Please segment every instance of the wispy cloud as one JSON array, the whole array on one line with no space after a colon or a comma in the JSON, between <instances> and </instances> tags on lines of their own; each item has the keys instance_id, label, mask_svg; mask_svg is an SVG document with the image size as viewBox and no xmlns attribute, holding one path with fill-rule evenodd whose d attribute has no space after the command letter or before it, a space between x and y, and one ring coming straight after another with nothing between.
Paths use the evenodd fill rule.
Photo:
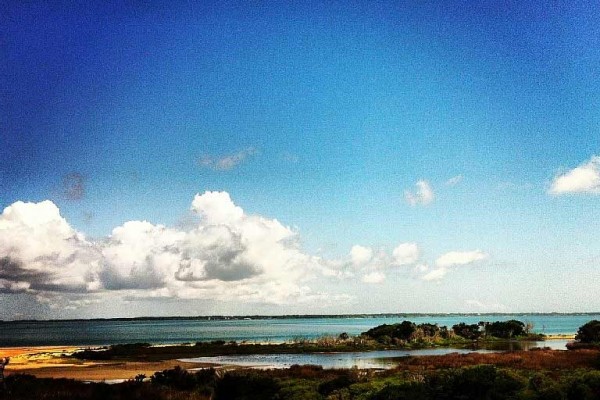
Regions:
<instances>
[{"instance_id":1,"label":"wispy cloud","mask_svg":"<svg viewBox=\"0 0 600 400\"><path fill-rule=\"evenodd\" d=\"M457 175L447 180L445 183L446 186L454 186L461 182L463 180L463 176L461 175Z\"/></svg>"},{"instance_id":2,"label":"wispy cloud","mask_svg":"<svg viewBox=\"0 0 600 400\"><path fill-rule=\"evenodd\" d=\"M600 156L592 156L590 160L582 164L577 167L559 175L555 176L548 191L552 195L559 195L573 193L577 193L600 194Z\"/></svg>"},{"instance_id":3,"label":"wispy cloud","mask_svg":"<svg viewBox=\"0 0 600 400\"><path fill-rule=\"evenodd\" d=\"M443 279L452 269L453 267L471 264L487 259L489 255L479 250L472 251L452 251L444 254L438 257L435 262L435 268L429 271L421 277L422 280L429 281L435 281ZM427 272L427 269L423 270Z\"/></svg>"},{"instance_id":4,"label":"wispy cloud","mask_svg":"<svg viewBox=\"0 0 600 400\"><path fill-rule=\"evenodd\" d=\"M258 151L253 147L248 147L233 154L221 156L216 156L206 155L200 158L199 163L202 167L211 169L217 171L227 171L232 169L258 153Z\"/></svg>"},{"instance_id":5,"label":"wispy cloud","mask_svg":"<svg viewBox=\"0 0 600 400\"><path fill-rule=\"evenodd\" d=\"M472 251L452 251L444 254L436 259L435 263L437 267L445 268L454 266L465 265L473 263L482 260L487 259L489 255L479 250Z\"/></svg>"},{"instance_id":6,"label":"wispy cloud","mask_svg":"<svg viewBox=\"0 0 600 400\"><path fill-rule=\"evenodd\" d=\"M421 279L427 281L431 281L440 280L445 277L446 273L447 275L448 269L446 268L439 268L432 270L424 275Z\"/></svg>"},{"instance_id":7,"label":"wispy cloud","mask_svg":"<svg viewBox=\"0 0 600 400\"><path fill-rule=\"evenodd\" d=\"M431 203L434 199L434 193L432 188L428 181L424 180L419 180L415 185L417 190L413 191L406 190L404 194L405 195L405 199L411 206L422 205L427 205Z\"/></svg>"}]
</instances>

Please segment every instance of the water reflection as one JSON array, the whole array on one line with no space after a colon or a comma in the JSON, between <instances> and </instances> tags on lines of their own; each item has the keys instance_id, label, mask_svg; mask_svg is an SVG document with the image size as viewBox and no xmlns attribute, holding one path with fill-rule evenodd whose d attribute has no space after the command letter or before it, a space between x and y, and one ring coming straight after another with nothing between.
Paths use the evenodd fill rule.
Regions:
<instances>
[{"instance_id":1,"label":"water reflection","mask_svg":"<svg viewBox=\"0 0 600 400\"><path fill-rule=\"evenodd\" d=\"M482 343L478 345L469 347L470 349L477 350L481 349L485 350L508 351L528 351L533 349L546 348L554 350L566 350L567 340L548 340L546 341L516 341L492 342Z\"/></svg>"},{"instance_id":2,"label":"water reflection","mask_svg":"<svg viewBox=\"0 0 600 400\"><path fill-rule=\"evenodd\" d=\"M181 360L191 362L261 368L288 368L294 364L303 365L307 364L314 365L320 365L324 368L349 368L356 367L366 369L377 368L386 369L396 367L399 357L416 356L441 355L453 353L463 354L475 352L480 353L486 353L507 351L530 350L534 348L547 347L564 350L567 341L544 341L542 342L509 342L486 344L485 348L444 348L409 350L391 350L360 352L336 353L281 354L255 355L234 355L196 358Z\"/></svg>"},{"instance_id":3,"label":"water reflection","mask_svg":"<svg viewBox=\"0 0 600 400\"><path fill-rule=\"evenodd\" d=\"M184 360L185 361L225 365L264 368L288 368L295 364L303 365L307 364L314 365L320 365L324 368L351 368L355 366L359 368L391 368L396 365L396 360L400 357L426 355L439 355L451 353L468 353L474 351L466 349L445 349L399 350L393 350L362 352L336 353L281 354L253 355L236 355L209 357L202 357ZM479 352L495 352L492 350L475 350Z\"/></svg>"}]
</instances>

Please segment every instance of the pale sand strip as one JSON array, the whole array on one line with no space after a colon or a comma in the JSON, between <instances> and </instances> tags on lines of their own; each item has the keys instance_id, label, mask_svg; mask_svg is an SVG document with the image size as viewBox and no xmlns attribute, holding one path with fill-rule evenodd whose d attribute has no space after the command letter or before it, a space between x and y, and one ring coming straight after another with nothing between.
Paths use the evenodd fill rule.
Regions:
<instances>
[{"instance_id":1,"label":"pale sand strip","mask_svg":"<svg viewBox=\"0 0 600 400\"><path fill-rule=\"evenodd\" d=\"M67 355L83 347L63 346L41 346L39 347L22 347L0 348L0 357L11 357L10 364L6 367L5 374L24 373L34 375L41 378L69 378L83 380L92 380L97 381L119 379L131 379L140 373L150 377L154 372L179 366L186 369L193 368L202 368L206 364L182 362L177 360L170 360L151 362L93 361L81 361L70 358L63 358L62 353Z\"/></svg>"}]
</instances>

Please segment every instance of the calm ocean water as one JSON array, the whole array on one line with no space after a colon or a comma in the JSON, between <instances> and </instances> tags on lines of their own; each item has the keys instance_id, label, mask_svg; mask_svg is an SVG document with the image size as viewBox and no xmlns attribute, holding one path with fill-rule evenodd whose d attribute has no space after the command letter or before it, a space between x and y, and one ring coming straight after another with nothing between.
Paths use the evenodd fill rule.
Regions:
<instances>
[{"instance_id":1,"label":"calm ocean water","mask_svg":"<svg viewBox=\"0 0 600 400\"><path fill-rule=\"evenodd\" d=\"M272 342L281 342L299 338L315 338L327 335L337 335L343 332L353 335L359 334L375 326L385 323L389 324L408 320L418 323L435 323L449 327L460 322L472 323L512 319L533 323L535 332L550 334L574 334L581 325L593 319L600 319L600 314L592 315L571 314L491 315L445 315L435 314L386 317L378 316L373 317L323 318L236 319L228 320L176 319L126 320L41 321L22 321L0 322L0 346L83 345L100 345L122 343L149 342L154 344L196 342L197 341L224 340Z\"/></svg>"}]
</instances>

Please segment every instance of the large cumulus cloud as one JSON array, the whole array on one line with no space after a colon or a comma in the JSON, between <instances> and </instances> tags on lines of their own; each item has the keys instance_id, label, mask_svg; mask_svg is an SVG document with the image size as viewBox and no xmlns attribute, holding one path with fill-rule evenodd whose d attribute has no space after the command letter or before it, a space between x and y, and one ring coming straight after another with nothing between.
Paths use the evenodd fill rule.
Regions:
<instances>
[{"instance_id":1,"label":"large cumulus cloud","mask_svg":"<svg viewBox=\"0 0 600 400\"><path fill-rule=\"evenodd\" d=\"M317 298L325 294L313 292L305 283L313 273L319 271L320 259L306 254L300 250L296 233L276 220L247 214L233 202L227 192L206 192L195 196L191 208L198 216L198 223L192 229L185 231L154 224L146 221L129 221L114 229L108 237L97 241L89 241L69 225L52 202L28 203L18 202L6 208L0 217L0 292L29 292L45 299L52 298L58 293L98 293L110 291L124 291L131 297L176 297L194 299L248 300L270 303L282 303Z\"/></svg>"},{"instance_id":2,"label":"large cumulus cloud","mask_svg":"<svg viewBox=\"0 0 600 400\"><path fill-rule=\"evenodd\" d=\"M75 229L62 217L56 205L49 201L34 203L17 202L7 207L0 216L0 294L17 293L33 295L41 302L58 307L76 307L120 296L124 299L179 299L250 302L269 304L283 304L309 302L314 306L330 301L349 300L353 295L325 293L340 280L355 279L368 284L382 284L392 272L432 280L441 279L451 265L467 264L486 257L482 252L451 252L440 257L436 262L437 270L431 271L421 258L419 246L413 242L400 243L391 251L358 245L353 246L346 257L326 259L303 252L297 232L276 220L257 215L249 215L232 201L227 192L207 192L194 196L190 209L196 216L193 224L184 229L169 227L145 221L129 221L113 229L107 237L91 241ZM312 287L328 288L319 291Z\"/></svg>"},{"instance_id":3,"label":"large cumulus cloud","mask_svg":"<svg viewBox=\"0 0 600 400\"><path fill-rule=\"evenodd\" d=\"M93 291L99 287L94 271L98 268L100 259L97 247L86 240L83 234L72 228L60 214L58 209L50 200L37 203L17 202L6 208L0 216L0 255L3 259L0 263L0 286L4 291L17 290L68 292L76 292Z\"/></svg>"}]
</instances>

